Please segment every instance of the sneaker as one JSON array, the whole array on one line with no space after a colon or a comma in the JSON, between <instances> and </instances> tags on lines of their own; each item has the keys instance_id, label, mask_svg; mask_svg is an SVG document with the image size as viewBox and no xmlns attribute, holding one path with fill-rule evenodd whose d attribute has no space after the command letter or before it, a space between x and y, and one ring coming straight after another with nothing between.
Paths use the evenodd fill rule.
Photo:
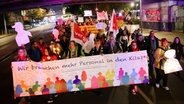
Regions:
<instances>
[{"instance_id":1,"label":"sneaker","mask_svg":"<svg viewBox=\"0 0 184 104\"><path fill-rule=\"evenodd\" d=\"M132 93L134 95L136 95L136 92L133 88Z\"/></svg>"},{"instance_id":2,"label":"sneaker","mask_svg":"<svg viewBox=\"0 0 184 104\"><path fill-rule=\"evenodd\" d=\"M166 86L166 87L163 88L168 91L169 89L170 88Z\"/></svg>"},{"instance_id":3,"label":"sneaker","mask_svg":"<svg viewBox=\"0 0 184 104\"><path fill-rule=\"evenodd\" d=\"M156 88L160 88L160 86L157 82L156 87Z\"/></svg>"}]
</instances>

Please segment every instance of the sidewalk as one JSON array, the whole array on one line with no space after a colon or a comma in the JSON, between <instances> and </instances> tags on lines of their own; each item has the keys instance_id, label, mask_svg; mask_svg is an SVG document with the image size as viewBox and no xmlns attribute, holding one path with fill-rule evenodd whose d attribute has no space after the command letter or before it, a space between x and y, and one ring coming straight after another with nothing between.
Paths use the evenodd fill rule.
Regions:
<instances>
[{"instance_id":1,"label":"sidewalk","mask_svg":"<svg viewBox=\"0 0 184 104\"><path fill-rule=\"evenodd\" d=\"M0 35L0 39L4 38L11 35L12 34L2 34L4 35Z\"/></svg>"},{"instance_id":2,"label":"sidewalk","mask_svg":"<svg viewBox=\"0 0 184 104\"><path fill-rule=\"evenodd\" d=\"M184 46L184 33L170 32L161 31L153 30L155 32L155 36L160 39L163 38L167 38L169 42L173 42L173 41L175 37L179 37L181 41L181 42ZM148 36L150 31L152 30L150 29L143 29L143 34L144 36Z\"/></svg>"}]
</instances>

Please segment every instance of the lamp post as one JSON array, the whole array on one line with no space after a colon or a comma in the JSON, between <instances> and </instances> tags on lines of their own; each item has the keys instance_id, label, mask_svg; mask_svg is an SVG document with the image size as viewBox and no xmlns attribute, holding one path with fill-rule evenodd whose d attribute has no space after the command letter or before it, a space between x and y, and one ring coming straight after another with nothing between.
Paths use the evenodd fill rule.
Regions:
<instances>
[{"instance_id":1,"label":"lamp post","mask_svg":"<svg viewBox=\"0 0 184 104\"><path fill-rule=\"evenodd\" d=\"M142 22L142 0L139 0L140 10L140 23L141 32L142 34L143 30L142 27L143 29Z\"/></svg>"}]
</instances>

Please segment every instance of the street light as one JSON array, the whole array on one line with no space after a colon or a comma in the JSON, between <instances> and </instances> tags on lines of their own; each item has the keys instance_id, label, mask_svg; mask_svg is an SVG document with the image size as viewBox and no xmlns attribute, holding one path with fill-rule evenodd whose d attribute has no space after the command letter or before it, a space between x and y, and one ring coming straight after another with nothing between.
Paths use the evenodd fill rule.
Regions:
<instances>
[{"instance_id":1,"label":"street light","mask_svg":"<svg viewBox=\"0 0 184 104\"><path fill-rule=\"evenodd\" d=\"M133 2L131 2L130 6L133 7L135 6L135 3Z\"/></svg>"}]
</instances>

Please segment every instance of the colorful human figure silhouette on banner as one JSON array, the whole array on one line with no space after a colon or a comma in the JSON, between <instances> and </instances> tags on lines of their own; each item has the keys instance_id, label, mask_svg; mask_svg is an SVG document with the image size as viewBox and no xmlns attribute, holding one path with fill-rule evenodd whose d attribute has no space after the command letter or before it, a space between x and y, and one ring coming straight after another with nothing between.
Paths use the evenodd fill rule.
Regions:
<instances>
[{"instance_id":1,"label":"colorful human figure silhouette on banner","mask_svg":"<svg viewBox=\"0 0 184 104\"><path fill-rule=\"evenodd\" d=\"M16 91L16 97L19 97L22 92L23 92L22 88L20 84L19 83L16 87L15 93Z\"/></svg>"},{"instance_id":2,"label":"colorful human figure silhouette on banner","mask_svg":"<svg viewBox=\"0 0 184 104\"><path fill-rule=\"evenodd\" d=\"M61 83L62 89L61 87L62 92L64 92L68 91L67 88L66 81L63 79L61 79Z\"/></svg>"},{"instance_id":3,"label":"colorful human figure silhouette on banner","mask_svg":"<svg viewBox=\"0 0 184 104\"><path fill-rule=\"evenodd\" d=\"M38 91L38 87L40 87L39 82L37 80L34 85L32 87L33 92L34 92Z\"/></svg>"},{"instance_id":4,"label":"colorful human figure silhouette on banner","mask_svg":"<svg viewBox=\"0 0 184 104\"><path fill-rule=\"evenodd\" d=\"M56 77L55 86L56 92L59 93L63 90L60 89L62 89L61 82L59 79L59 77Z\"/></svg>"},{"instance_id":5,"label":"colorful human figure silhouette on banner","mask_svg":"<svg viewBox=\"0 0 184 104\"><path fill-rule=\"evenodd\" d=\"M142 82L144 79L144 75L145 77L146 71L142 68L144 67L141 67L138 73L139 73L140 79Z\"/></svg>"},{"instance_id":6,"label":"colorful human figure silhouette on banner","mask_svg":"<svg viewBox=\"0 0 184 104\"><path fill-rule=\"evenodd\" d=\"M137 71L136 73L135 69L132 69L132 73L130 75L130 83L133 84L134 84L134 80L135 82L137 75Z\"/></svg>"},{"instance_id":7,"label":"colorful human figure silhouette on banner","mask_svg":"<svg viewBox=\"0 0 184 104\"><path fill-rule=\"evenodd\" d=\"M113 86L113 83L115 74L114 70L107 70L106 75L106 79L108 83L108 85Z\"/></svg>"},{"instance_id":8,"label":"colorful human figure silhouette on banner","mask_svg":"<svg viewBox=\"0 0 184 104\"><path fill-rule=\"evenodd\" d=\"M102 87L103 82L106 80L104 76L103 76L101 72L99 72L98 75L97 79L98 81L99 87Z\"/></svg>"},{"instance_id":9,"label":"colorful human figure silhouette on banner","mask_svg":"<svg viewBox=\"0 0 184 104\"><path fill-rule=\"evenodd\" d=\"M120 68L118 77L119 79L120 80L121 80L124 74L124 70L121 68Z\"/></svg>"},{"instance_id":10,"label":"colorful human figure silhouette on banner","mask_svg":"<svg viewBox=\"0 0 184 104\"><path fill-rule=\"evenodd\" d=\"M35 94L32 88L30 88L29 87L28 92L30 95L30 96L34 96Z\"/></svg>"},{"instance_id":11,"label":"colorful human figure silhouette on banner","mask_svg":"<svg viewBox=\"0 0 184 104\"><path fill-rule=\"evenodd\" d=\"M49 90L46 86L45 84L42 90L42 94L44 95L45 94L49 94Z\"/></svg>"},{"instance_id":12,"label":"colorful human figure silhouette on banner","mask_svg":"<svg viewBox=\"0 0 184 104\"><path fill-rule=\"evenodd\" d=\"M76 79L72 82L77 85L81 83L81 81L78 77L78 75L76 75L75 78Z\"/></svg>"},{"instance_id":13,"label":"colorful human figure silhouette on banner","mask_svg":"<svg viewBox=\"0 0 184 104\"><path fill-rule=\"evenodd\" d=\"M53 82L52 82L50 78L47 78L46 87L49 88L51 87L49 86L55 83Z\"/></svg>"},{"instance_id":14,"label":"colorful human figure silhouette on banner","mask_svg":"<svg viewBox=\"0 0 184 104\"><path fill-rule=\"evenodd\" d=\"M147 76L144 76L143 84L144 83L145 84L149 84L149 80Z\"/></svg>"},{"instance_id":15,"label":"colorful human figure silhouette on banner","mask_svg":"<svg viewBox=\"0 0 184 104\"><path fill-rule=\"evenodd\" d=\"M99 88L98 81L99 80L95 77L97 76L93 76L91 80L91 88Z\"/></svg>"},{"instance_id":16,"label":"colorful human figure silhouette on banner","mask_svg":"<svg viewBox=\"0 0 184 104\"><path fill-rule=\"evenodd\" d=\"M127 72L124 73L126 74L122 77L121 81L121 85L122 84L128 85L129 83L129 76Z\"/></svg>"},{"instance_id":17,"label":"colorful human figure silhouette on banner","mask_svg":"<svg viewBox=\"0 0 184 104\"><path fill-rule=\"evenodd\" d=\"M81 79L84 83L87 79L87 76L86 71L82 71Z\"/></svg>"},{"instance_id":18,"label":"colorful human figure silhouette on banner","mask_svg":"<svg viewBox=\"0 0 184 104\"><path fill-rule=\"evenodd\" d=\"M21 22L17 22L11 27L14 28L16 29L14 30L18 33L17 34L15 38L16 42L19 47L24 46L29 43L30 43L29 35L31 37L32 37L31 33L28 31L24 30L24 27L22 23Z\"/></svg>"},{"instance_id":19,"label":"colorful human figure silhouette on banner","mask_svg":"<svg viewBox=\"0 0 184 104\"><path fill-rule=\"evenodd\" d=\"M28 90L28 86L26 85L24 80L23 79L20 83L23 90L24 88L24 91Z\"/></svg>"},{"instance_id":20,"label":"colorful human figure silhouette on banner","mask_svg":"<svg viewBox=\"0 0 184 104\"><path fill-rule=\"evenodd\" d=\"M51 84L50 86L49 93L52 94L56 93L55 84Z\"/></svg>"},{"instance_id":21,"label":"colorful human figure silhouette on banner","mask_svg":"<svg viewBox=\"0 0 184 104\"><path fill-rule=\"evenodd\" d=\"M67 89L70 91L72 91L73 87L73 84L72 80L68 80L67 85Z\"/></svg>"}]
</instances>

